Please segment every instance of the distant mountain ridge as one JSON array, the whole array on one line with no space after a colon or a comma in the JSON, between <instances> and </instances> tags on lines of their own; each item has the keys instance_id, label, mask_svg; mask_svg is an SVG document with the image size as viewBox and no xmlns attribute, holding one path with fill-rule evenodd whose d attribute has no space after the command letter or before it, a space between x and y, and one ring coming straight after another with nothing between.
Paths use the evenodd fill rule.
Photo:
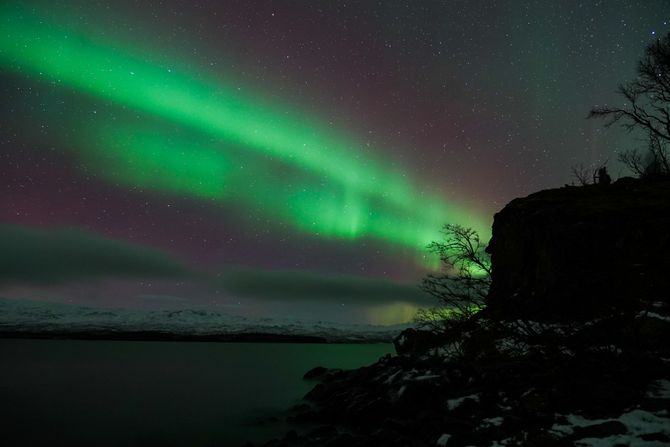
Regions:
<instances>
[{"instance_id":1,"label":"distant mountain ridge","mask_svg":"<svg viewBox=\"0 0 670 447\"><path fill-rule=\"evenodd\" d=\"M190 341L291 342L390 342L397 333L410 325L379 326L362 324L349 324L321 321L294 320L285 318L251 318L204 309L150 310L119 308L101 308L70 304L0 298L0 337L70 338L87 339L185 340Z\"/></svg>"}]
</instances>

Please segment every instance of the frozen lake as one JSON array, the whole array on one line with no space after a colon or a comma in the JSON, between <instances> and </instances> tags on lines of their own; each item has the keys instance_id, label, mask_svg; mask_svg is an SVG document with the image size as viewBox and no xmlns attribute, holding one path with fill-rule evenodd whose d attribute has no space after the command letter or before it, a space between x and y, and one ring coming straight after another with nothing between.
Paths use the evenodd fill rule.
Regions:
<instances>
[{"instance_id":1,"label":"frozen lake","mask_svg":"<svg viewBox=\"0 0 670 447\"><path fill-rule=\"evenodd\" d=\"M394 350L391 344L296 344L43 340L0 339L0 417L4 440L12 439L11 445L50 446L58 445L77 446L235 446L247 441L257 441L283 433L284 427L271 420L298 401L314 384L302 380L302 374L317 365L336 368L354 368L368 364Z\"/></svg>"}]
</instances>

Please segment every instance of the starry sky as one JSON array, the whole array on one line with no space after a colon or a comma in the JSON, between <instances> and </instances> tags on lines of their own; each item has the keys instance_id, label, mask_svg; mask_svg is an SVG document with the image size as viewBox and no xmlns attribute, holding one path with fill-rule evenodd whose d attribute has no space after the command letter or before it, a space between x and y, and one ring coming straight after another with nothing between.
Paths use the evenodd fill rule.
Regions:
<instances>
[{"instance_id":1,"label":"starry sky","mask_svg":"<svg viewBox=\"0 0 670 447\"><path fill-rule=\"evenodd\" d=\"M616 162L616 153L642 145L639 137L585 118L592 106L617 103L616 85L634 76L636 63L649 41L670 31L670 3L663 1L271 1L161 1L4 1L0 7L0 73L2 96L0 134L0 296L106 306L154 308L203 306L245 315L286 316L388 324L410 319L415 308L433 303L416 289L421 277L438 266L425 249L446 222L472 226L488 239L494 213L515 197L572 182L571 167L580 164L588 167L607 162L614 177L627 174Z\"/></svg>"}]
</instances>

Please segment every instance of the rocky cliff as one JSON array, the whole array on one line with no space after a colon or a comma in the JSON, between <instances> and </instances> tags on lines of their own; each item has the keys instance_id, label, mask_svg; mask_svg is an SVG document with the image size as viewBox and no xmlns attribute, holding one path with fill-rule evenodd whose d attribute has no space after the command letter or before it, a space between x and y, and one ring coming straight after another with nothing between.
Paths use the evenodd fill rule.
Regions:
<instances>
[{"instance_id":1,"label":"rocky cliff","mask_svg":"<svg viewBox=\"0 0 670 447\"><path fill-rule=\"evenodd\" d=\"M616 306L635 306L641 301L650 302L668 300L670 284L670 181L647 181L625 178L610 185L570 186L538 192L512 201L501 211L495 215L491 241L488 248L493 266L492 285L488 300L489 307L508 316L523 315L547 319L589 319Z\"/></svg>"}]
</instances>

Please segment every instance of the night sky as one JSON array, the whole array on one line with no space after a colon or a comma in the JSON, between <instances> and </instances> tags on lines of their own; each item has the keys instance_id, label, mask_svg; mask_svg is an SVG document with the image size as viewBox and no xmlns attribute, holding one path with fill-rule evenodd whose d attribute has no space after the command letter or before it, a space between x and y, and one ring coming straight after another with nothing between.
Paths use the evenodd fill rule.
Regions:
<instances>
[{"instance_id":1,"label":"night sky","mask_svg":"<svg viewBox=\"0 0 670 447\"><path fill-rule=\"evenodd\" d=\"M0 296L96 305L153 308L206 306L241 314L391 323L409 319L414 308L432 303L416 290L421 277L437 264L424 250L446 222L471 226L488 238L494 213L515 197L572 182L572 165L594 166L607 161L614 178L626 174L616 161L616 152L642 146L639 137L585 118L594 105L617 104L616 85L634 76L636 63L649 41L670 31L670 1L653 1L247 1L44 1L3 2L0 8L0 73L2 96L0 131Z\"/></svg>"}]
</instances>

